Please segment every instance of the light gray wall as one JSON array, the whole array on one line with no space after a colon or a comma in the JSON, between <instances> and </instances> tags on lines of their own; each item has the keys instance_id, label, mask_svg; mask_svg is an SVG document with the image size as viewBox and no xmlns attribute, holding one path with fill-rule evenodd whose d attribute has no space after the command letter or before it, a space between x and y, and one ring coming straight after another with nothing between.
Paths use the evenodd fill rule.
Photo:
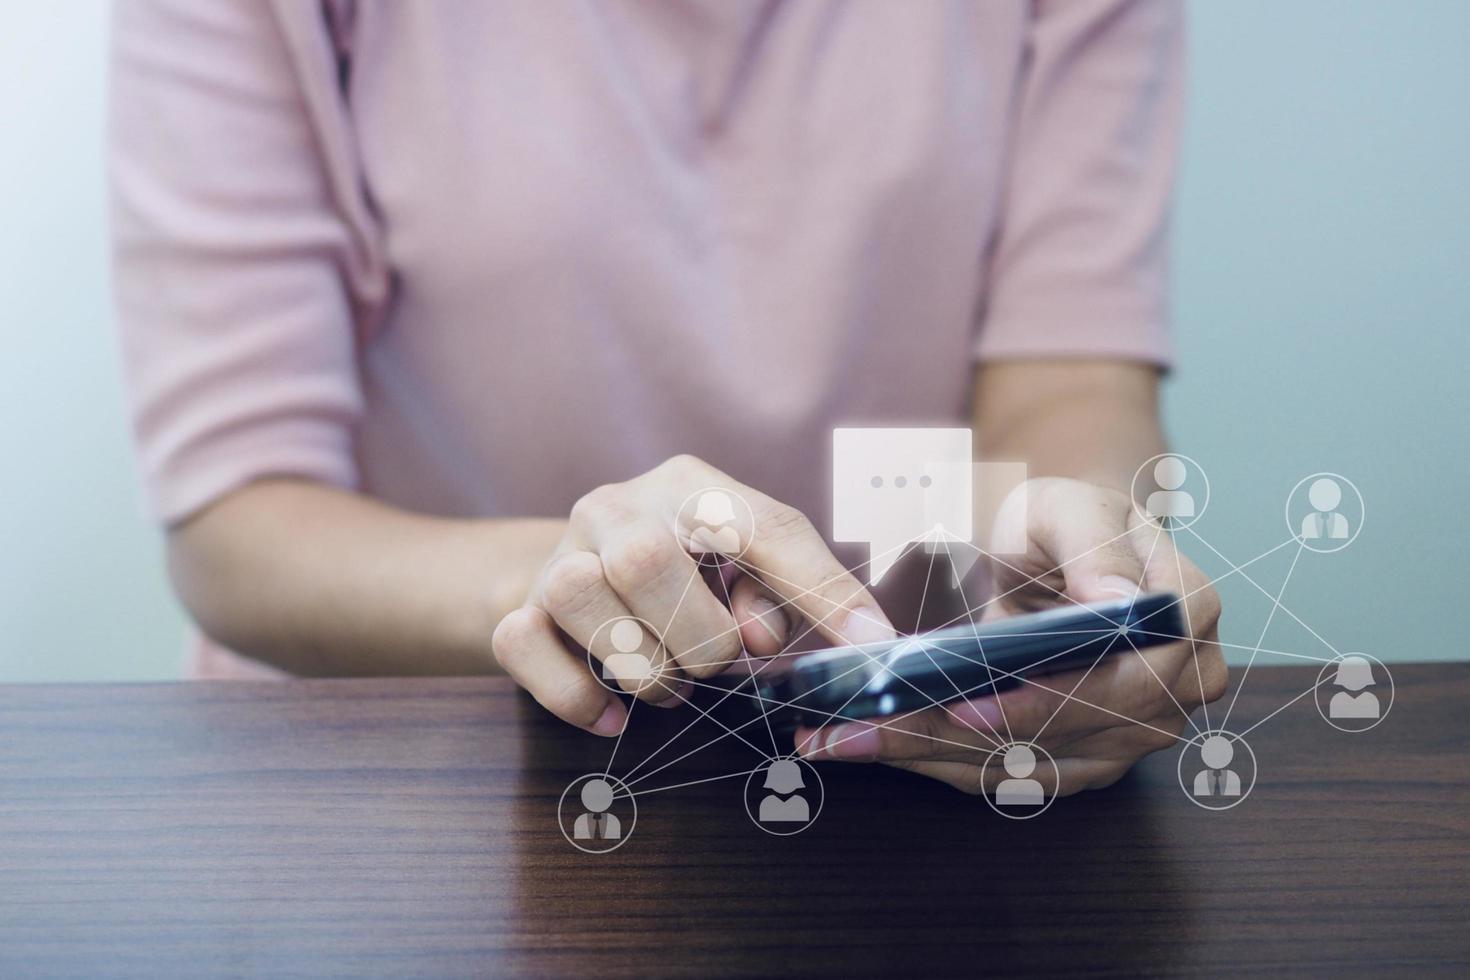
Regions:
<instances>
[{"instance_id":1,"label":"light gray wall","mask_svg":"<svg viewBox=\"0 0 1470 980\"><path fill-rule=\"evenodd\" d=\"M1470 485L1470 401L1464 380L1470 349L1470 12L1470 4L1452 0L1232 0L1193 3L1191 105L1177 218L1176 314L1181 368L1168 393L1167 410L1175 445L1205 464L1215 496L1196 529L1237 564L1286 539L1283 500L1298 478L1323 469L1348 475L1364 494L1367 516L1360 539L1336 555L1303 554L1282 602L1340 651L1361 650L1386 660L1465 657L1470 624L1462 561L1470 510L1461 504ZM1231 580L1222 586L1231 640L1254 645L1270 605L1253 589ZM1320 655L1324 648L1294 622L1277 615L1266 645ZM1259 584L1277 590L1295 547L1264 561ZM1210 571L1225 570L1206 552L1185 542L1190 554Z\"/></svg>"},{"instance_id":2,"label":"light gray wall","mask_svg":"<svg viewBox=\"0 0 1470 980\"><path fill-rule=\"evenodd\" d=\"M178 677L183 620L166 587L156 533L143 518L128 441L109 303L105 245L102 151L105 4L91 0L56 4L10 4L0 34L0 332L0 474L0 680L140 679Z\"/></svg>"},{"instance_id":3,"label":"light gray wall","mask_svg":"<svg viewBox=\"0 0 1470 980\"><path fill-rule=\"evenodd\" d=\"M1314 656L1359 648L1387 660L1465 656L1470 614L1456 552L1466 536L1470 400L1460 379L1470 355L1470 57L1470 4L1451 0L1214 0L1192 3L1192 104L1177 225L1176 302L1181 368L1169 389L1168 410L1177 447L1204 463L1213 485L1212 503L1195 529L1237 565L1285 540L1284 496L1300 476L1322 469L1345 473L1364 491L1368 513L1361 538L1339 555L1304 555L1282 599L1290 614L1276 613L1264 646ZM142 516L128 447L106 286L101 158L105 9L99 2L13 6L0 40L0 290L5 355L0 361L0 681L176 677L183 620L166 587L156 535ZM1249 648L1257 642L1272 602L1237 577L1224 582L1227 640ZM1246 570L1274 595L1294 551L1291 547ZM1212 573L1228 569L1207 550L1185 539L1185 549Z\"/></svg>"}]
</instances>

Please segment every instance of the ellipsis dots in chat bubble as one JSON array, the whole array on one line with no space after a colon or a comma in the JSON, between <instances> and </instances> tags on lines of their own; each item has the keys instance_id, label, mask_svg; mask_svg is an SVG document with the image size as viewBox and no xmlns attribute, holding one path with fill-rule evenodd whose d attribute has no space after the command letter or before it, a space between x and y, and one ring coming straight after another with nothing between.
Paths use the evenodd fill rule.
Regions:
<instances>
[{"instance_id":1,"label":"ellipsis dots in chat bubble","mask_svg":"<svg viewBox=\"0 0 1470 980\"><path fill-rule=\"evenodd\" d=\"M944 540L970 541L972 534L972 434L968 428L836 428L833 434L833 538L841 542L864 542L870 545L868 584L876 584L896 562L910 542Z\"/></svg>"}]
</instances>

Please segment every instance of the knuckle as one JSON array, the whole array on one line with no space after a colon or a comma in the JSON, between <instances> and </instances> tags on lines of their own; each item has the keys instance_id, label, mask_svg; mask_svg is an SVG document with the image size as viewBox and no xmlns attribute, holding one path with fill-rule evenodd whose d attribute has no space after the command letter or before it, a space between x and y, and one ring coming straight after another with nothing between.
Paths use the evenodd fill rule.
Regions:
<instances>
[{"instance_id":1,"label":"knuckle","mask_svg":"<svg viewBox=\"0 0 1470 980\"><path fill-rule=\"evenodd\" d=\"M710 472L710 467L701 458L688 453L681 453L670 457L658 466L658 470L677 477L689 477Z\"/></svg>"},{"instance_id":2,"label":"knuckle","mask_svg":"<svg viewBox=\"0 0 1470 980\"><path fill-rule=\"evenodd\" d=\"M1223 612L1221 599L1217 590L1212 586L1206 586L1197 594L1200 601L1201 611L1201 617L1208 628L1213 628L1218 622Z\"/></svg>"},{"instance_id":3,"label":"knuckle","mask_svg":"<svg viewBox=\"0 0 1470 980\"><path fill-rule=\"evenodd\" d=\"M1219 648L1212 644L1202 643L1197 644L1191 656L1196 660L1193 668L1186 666L1181 670L1173 687L1176 698L1189 710L1217 701L1224 695L1228 686L1229 672Z\"/></svg>"},{"instance_id":4,"label":"knuckle","mask_svg":"<svg viewBox=\"0 0 1470 980\"><path fill-rule=\"evenodd\" d=\"M542 589L543 599L549 612L559 620L578 613L594 601L603 580L603 567L597 556L588 552L570 552L555 557L546 567Z\"/></svg>"},{"instance_id":5,"label":"knuckle","mask_svg":"<svg viewBox=\"0 0 1470 980\"><path fill-rule=\"evenodd\" d=\"M779 542L812 535L816 532L813 523L803 512L791 506L781 503L773 502L762 509L759 521L761 535L770 541Z\"/></svg>"},{"instance_id":6,"label":"knuckle","mask_svg":"<svg viewBox=\"0 0 1470 980\"><path fill-rule=\"evenodd\" d=\"M1214 629L1222 614L1222 602L1217 590L1203 573L1191 565L1184 569L1181 583L1185 591L1187 606L1191 624L1196 635L1202 635Z\"/></svg>"},{"instance_id":7,"label":"knuckle","mask_svg":"<svg viewBox=\"0 0 1470 980\"><path fill-rule=\"evenodd\" d=\"M558 717L584 727L594 724L600 716L605 706L606 695L602 688L588 675L571 678L555 690L545 694L533 694L538 702Z\"/></svg>"},{"instance_id":8,"label":"knuckle","mask_svg":"<svg viewBox=\"0 0 1470 980\"><path fill-rule=\"evenodd\" d=\"M501 619L493 633L491 641L493 655L498 663L509 672L514 672L514 667L523 662L539 626L535 611L522 607L509 613Z\"/></svg>"},{"instance_id":9,"label":"knuckle","mask_svg":"<svg viewBox=\"0 0 1470 980\"><path fill-rule=\"evenodd\" d=\"M1119 539L1111 542L1103 546L1096 551L1093 558L1099 568L1104 569L1111 574L1117 575L1139 585L1146 571L1142 560L1127 541Z\"/></svg>"},{"instance_id":10,"label":"knuckle","mask_svg":"<svg viewBox=\"0 0 1470 980\"><path fill-rule=\"evenodd\" d=\"M582 496L573 504L569 516L572 523L580 527L596 526L613 521L626 512L627 508L622 502L624 494L621 484L604 484L593 489Z\"/></svg>"},{"instance_id":11,"label":"knuckle","mask_svg":"<svg viewBox=\"0 0 1470 980\"><path fill-rule=\"evenodd\" d=\"M616 545L604 552L602 564L607 581L621 594L638 589L658 580L674 566L678 553L673 537L650 531L629 535Z\"/></svg>"},{"instance_id":12,"label":"knuckle","mask_svg":"<svg viewBox=\"0 0 1470 980\"><path fill-rule=\"evenodd\" d=\"M1202 693L1205 703L1212 703L1224 696L1228 687L1229 677L1229 672L1222 656L1217 655L1207 659L1206 665L1202 666L1202 675L1204 680Z\"/></svg>"},{"instance_id":13,"label":"knuckle","mask_svg":"<svg viewBox=\"0 0 1470 980\"><path fill-rule=\"evenodd\" d=\"M1091 484L1087 484L1087 491L1096 501L1098 506L1111 518L1113 523L1121 529L1127 529L1129 515L1133 513L1131 501L1127 494L1114 488Z\"/></svg>"},{"instance_id":14,"label":"knuckle","mask_svg":"<svg viewBox=\"0 0 1470 980\"><path fill-rule=\"evenodd\" d=\"M1107 506L1117 513L1124 515L1131 514L1133 510L1131 498L1124 492L1115 488L1097 486L1096 490L1100 493Z\"/></svg>"},{"instance_id":15,"label":"knuckle","mask_svg":"<svg viewBox=\"0 0 1470 980\"><path fill-rule=\"evenodd\" d=\"M1065 482L1062 478L1043 477L1030 479L1019 486L1013 495L1019 494L1026 508L1027 522L1031 527L1044 527L1054 525L1060 512L1059 504L1063 503L1066 491Z\"/></svg>"},{"instance_id":16,"label":"knuckle","mask_svg":"<svg viewBox=\"0 0 1470 980\"><path fill-rule=\"evenodd\" d=\"M1065 494L1075 481L1061 477L1037 477L1027 480L1023 485L1031 500L1038 502L1054 502L1057 497Z\"/></svg>"},{"instance_id":17,"label":"knuckle","mask_svg":"<svg viewBox=\"0 0 1470 980\"><path fill-rule=\"evenodd\" d=\"M1131 509L1127 495L1115 489L1068 477L1037 477L1022 483L1031 501L1042 504L1045 508L1060 507L1070 510L1081 504L1095 506L1114 516L1122 515Z\"/></svg>"}]
</instances>

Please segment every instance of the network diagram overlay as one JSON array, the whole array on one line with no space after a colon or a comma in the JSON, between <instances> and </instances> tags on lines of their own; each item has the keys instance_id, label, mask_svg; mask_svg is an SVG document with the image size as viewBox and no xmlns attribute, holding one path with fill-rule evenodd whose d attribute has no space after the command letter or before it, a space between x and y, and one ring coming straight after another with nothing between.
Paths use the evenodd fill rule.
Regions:
<instances>
[{"instance_id":1,"label":"network diagram overlay","mask_svg":"<svg viewBox=\"0 0 1470 980\"><path fill-rule=\"evenodd\" d=\"M932 590L959 583L979 558L1021 579L973 604L962 598L964 610L942 626L980 626L987 612L1020 589L1044 589L1061 605L1089 608L1050 583L1067 566L1130 535L1151 534L1146 571L1160 542L1167 539L1212 554L1227 570L1178 595L1187 630L1164 638L1186 645L1202 690L1201 645L1242 651L1246 662L1235 670L1234 691L1193 717L1135 643L1055 675L1011 672L989 664L980 640L975 659L990 679L1041 688L1059 700L1054 712L1023 738L1016 737L1001 696L998 721L955 709L969 697L993 693L992 680L936 698L926 694L920 708L863 721L863 727L885 728L971 755L984 776L981 795L998 815L1027 820L1047 811L1063 776L1041 741L1064 707L1073 703L1149 730L1178 751L1179 788L1187 800L1206 810L1227 810L1245 801L1259 776L1248 738L1278 715L1312 696L1324 722L1344 732L1364 732L1379 725L1393 704L1392 677L1384 663L1366 654L1342 652L1282 601L1305 552L1340 552L1356 539L1365 517L1362 497L1349 479L1333 473L1315 473L1299 482L1287 498L1287 538L1243 562L1234 561L1193 528L1208 504L1208 482L1190 457L1167 453L1145 463L1135 480L1135 505L1146 522L1036 575L1025 575L1004 556L948 534L894 544L848 570L860 581L873 562L886 569L915 548L928 551L928 570L919 604L919 621ZM672 684L654 673L638 683L656 685L694 711L688 723L642 758L627 758L621 733L613 740L605 765L572 780L558 800L557 817L563 835L575 848L594 855L615 850L633 837L639 802L648 796L717 781L743 782L746 812L757 827L770 834L791 836L815 824L822 811L821 775L811 760L812 741L851 719L836 711L814 711L806 701L799 706L805 728L793 751L772 720L793 703L771 698L760 676L784 659L807 656L802 641L812 634L841 635L830 623L843 622L861 588L817 620L797 615L791 605L804 592L795 584L742 558L743 549L711 547L694 566L683 591L711 587L731 606L730 575L703 575L711 565L757 577L789 597L775 602L799 625L778 655L757 659L744 652L719 681L680 678ZM1106 656L1140 658L1178 713L1181 724L1165 728L1152 719L1131 718L1113 705L1090 703L1077 693ZM1236 577L1271 602L1253 645L1196 640L1189 618L1189 597ZM1322 665L1313 684L1244 729L1231 726L1237 701L1258 659L1265 656ZM737 742L750 750L750 766L694 780L679 779L679 764L717 743ZM1278 616L1290 618L1315 640L1316 650L1279 650L1264 646L1273 621ZM973 737L971 743L942 738L911 722L920 711L939 710ZM1258 581L1251 567L1280 552L1292 555L1286 573L1274 590ZM1097 630L1067 631L1077 644L1045 659L1059 659L1116 629L1101 623ZM669 748L703 721L712 729L708 740L675 756ZM730 698L749 701L749 719L733 722L716 712ZM851 671L877 671L880 661L857 646ZM668 624L641 624L657 641L678 619L682 598ZM690 688L714 691L714 701L706 708L689 697ZM621 688L589 657L589 669L614 691ZM629 706L627 727L642 701L635 697ZM907 644L926 653L922 633ZM712 509L717 520L731 509L722 502ZM1177 548L1173 550L1180 583L1185 577ZM830 753L831 739L816 747Z\"/></svg>"}]
</instances>

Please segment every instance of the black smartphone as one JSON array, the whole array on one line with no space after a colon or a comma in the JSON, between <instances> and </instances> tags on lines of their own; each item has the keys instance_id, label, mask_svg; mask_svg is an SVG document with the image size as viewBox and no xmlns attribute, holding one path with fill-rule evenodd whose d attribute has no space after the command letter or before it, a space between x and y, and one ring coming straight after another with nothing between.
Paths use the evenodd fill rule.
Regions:
<instances>
[{"instance_id":1,"label":"black smartphone","mask_svg":"<svg viewBox=\"0 0 1470 980\"><path fill-rule=\"evenodd\" d=\"M979 696L1017 685L1022 677L1052 673L1091 663L1105 656L1177 641L1186 636L1179 597L1168 593L1151 593L1129 600L1065 606L982 624L967 624L879 643L819 650L794 657L789 669L774 677L756 677L756 694L768 710L794 709L796 717L783 719L813 726L839 719L863 719L906 712L957 699Z\"/></svg>"}]
</instances>

